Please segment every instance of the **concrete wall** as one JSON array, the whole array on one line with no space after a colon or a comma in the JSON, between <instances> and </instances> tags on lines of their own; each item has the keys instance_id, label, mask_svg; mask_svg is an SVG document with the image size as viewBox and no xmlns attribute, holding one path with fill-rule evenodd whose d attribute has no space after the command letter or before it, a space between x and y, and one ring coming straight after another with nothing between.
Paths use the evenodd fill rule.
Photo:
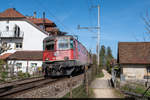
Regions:
<instances>
[{"instance_id":1,"label":"concrete wall","mask_svg":"<svg viewBox=\"0 0 150 100\"><path fill-rule=\"evenodd\" d=\"M139 80L143 79L142 80L144 79L144 75L147 75L147 72L146 65L121 65L122 69L123 72L121 73L125 76L125 80L132 79Z\"/></svg>"}]
</instances>

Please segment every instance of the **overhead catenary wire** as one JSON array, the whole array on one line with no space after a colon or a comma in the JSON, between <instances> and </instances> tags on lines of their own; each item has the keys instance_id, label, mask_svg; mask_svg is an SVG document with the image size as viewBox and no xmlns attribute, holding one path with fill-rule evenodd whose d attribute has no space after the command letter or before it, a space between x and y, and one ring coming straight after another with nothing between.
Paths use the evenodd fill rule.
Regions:
<instances>
[{"instance_id":1,"label":"overhead catenary wire","mask_svg":"<svg viewBox=\"0 0 150 100\"><path fill-rule=\"evenodd\" d=\"M89 20L90 26L93 26L93 17L92 14L93 16L91 6L93 6L93 4L91 0L86 0L87 4L88 13L89 17ZM98 33L93 30L89 29L87 30L93 33Z\"/></svg>"},{"instance_id":2,"label":"overhead catenary wire","mask_svg":"<svg viewBox=\"0 0 150 100\"><path fill-rule=\"evenodd\" d=\"M72 32L72 29L69 29L71 28L63 24L60 20L60 19L57 18L47 7L43 5L44 4L39 1L41 0L37 0L35 1L38 6L42 6L42 8L44 8L49 14L47 15L49 15L55 19L63 28ZM76 35L75 33L71 33L71 34Z\"/></svg>"},{"instance_id":3,"label":"overhead catenary wire","mask_svg":"<svg viewBox=\"0 0 150 100\"><path fill-rule=\"evenodd\" d=\"M89 22L88 20L90 26L92 27L93 25L93 21L92 14L93 16L91 6L93 5L91 0L85 0L87 6L88 14L88 18ZM95 31L88 28L88 31L95 34L96 32ZM91 41L89 46L91 47L88 47L92 49L93 47L93 43L92 44ZM90 37L92 41L94 40L92 39L94 38Z\"/></svg>"}]
</instances>

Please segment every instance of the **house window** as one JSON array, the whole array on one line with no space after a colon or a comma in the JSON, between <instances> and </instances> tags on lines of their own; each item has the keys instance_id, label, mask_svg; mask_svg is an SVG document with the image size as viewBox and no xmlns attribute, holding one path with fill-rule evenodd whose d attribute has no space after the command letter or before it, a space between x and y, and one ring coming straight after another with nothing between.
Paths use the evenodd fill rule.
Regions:
<instances>
[{"instance_id":1,"label":"house window","mask_svg":"<svg viewBox=\"0 0 150 100\"><path fill-rule=\"evenodd\" d=\"M16 25L14 27L14 35L15 37L19 37L20 35L20 27Z\"/></svg>"},{"instance_id":2,"label":"house window","mask_svg":"<svg viewBox=\"0 0 150 100\"><path fill-rule=\"evenodd\" d=\"M9 26L6 26L6 30L8 33L9 29Z\"/></svg>"},{"instance_id":3,"label":"house window","mask_svg":"<svg viewBox=\"0 0 150 100\"><path fill-rule=\"evenodd\" d=\"M22 43L16 43L16 48L22 48Z\"/></svg>"},{"instance_id":4,"label":"house window","mask_svg":"<svg viewBox=\"0 0 150 100\"><path fill-rule=\"evenodd\" d=\"M16 63L16 65L18 69L22 67L22 63Z\"/></svg>"},{"instance_id":5,"label":"house window","mask_svg":"<svg viewBox=\"0 0 150 100\"><path fill-rule=\"evenodd\" d=\"M37 63L31 63L31 67L37 67Z\"/></svg>"}]
</instances>

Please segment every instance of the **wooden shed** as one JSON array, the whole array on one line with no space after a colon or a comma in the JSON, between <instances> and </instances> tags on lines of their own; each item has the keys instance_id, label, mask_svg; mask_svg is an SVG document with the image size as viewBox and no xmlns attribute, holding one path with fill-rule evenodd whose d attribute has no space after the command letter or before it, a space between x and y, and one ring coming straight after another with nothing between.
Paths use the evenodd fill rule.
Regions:
<instances>
[{"instance_id":1,"label":"wooden shed","mask_svg":"<svg viewBox=\"0 0 150 100\"><path fill-rule=\"evenodd\" d=\"M150 77L149 78L150 74L150 42L119 42L118 45L118 54L117 61L119 64L121 68L121 75L124 76L125 80L131 79L136 80L146 80L148 76L149 79Z\"/></svg>"}]
</instances>

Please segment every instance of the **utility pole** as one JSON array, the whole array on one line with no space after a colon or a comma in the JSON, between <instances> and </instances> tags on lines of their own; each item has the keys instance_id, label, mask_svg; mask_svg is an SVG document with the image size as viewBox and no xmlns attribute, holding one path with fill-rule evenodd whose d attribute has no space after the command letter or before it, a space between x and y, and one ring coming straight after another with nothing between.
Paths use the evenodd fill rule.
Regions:
<instances>
[{"instance_id":1,"label":"utility pole","mask_svg":"<svg viewBox=\"0 0 150 100\"><path fill-rule=\"evenodd\" d=\"M100 42L100 5L96 6L98 7L98 28L99 26L98 33L98 41L97 39L98 45L98 67L99 69L100 61L99 56L100 44L99 46Z\"/></svg>"},{"instance_id":2,"label":"utility pole","mask_svg":"<svg viewBox=\"0 0 150 100\"><path fill-rule=\"evenodd\" d=\"M97 34L97 70L99 68L100 62L99 54L100 46L100 5L99 4L96 6L92 6L92 8L98 8L98 20L96 21L98 21L97 25L98 23L97 27L80 27L80 25L78 25L78 29L97 29L98 33ZM98 73L98 70L97 71Z\"/></svg>"}]
</instances>

